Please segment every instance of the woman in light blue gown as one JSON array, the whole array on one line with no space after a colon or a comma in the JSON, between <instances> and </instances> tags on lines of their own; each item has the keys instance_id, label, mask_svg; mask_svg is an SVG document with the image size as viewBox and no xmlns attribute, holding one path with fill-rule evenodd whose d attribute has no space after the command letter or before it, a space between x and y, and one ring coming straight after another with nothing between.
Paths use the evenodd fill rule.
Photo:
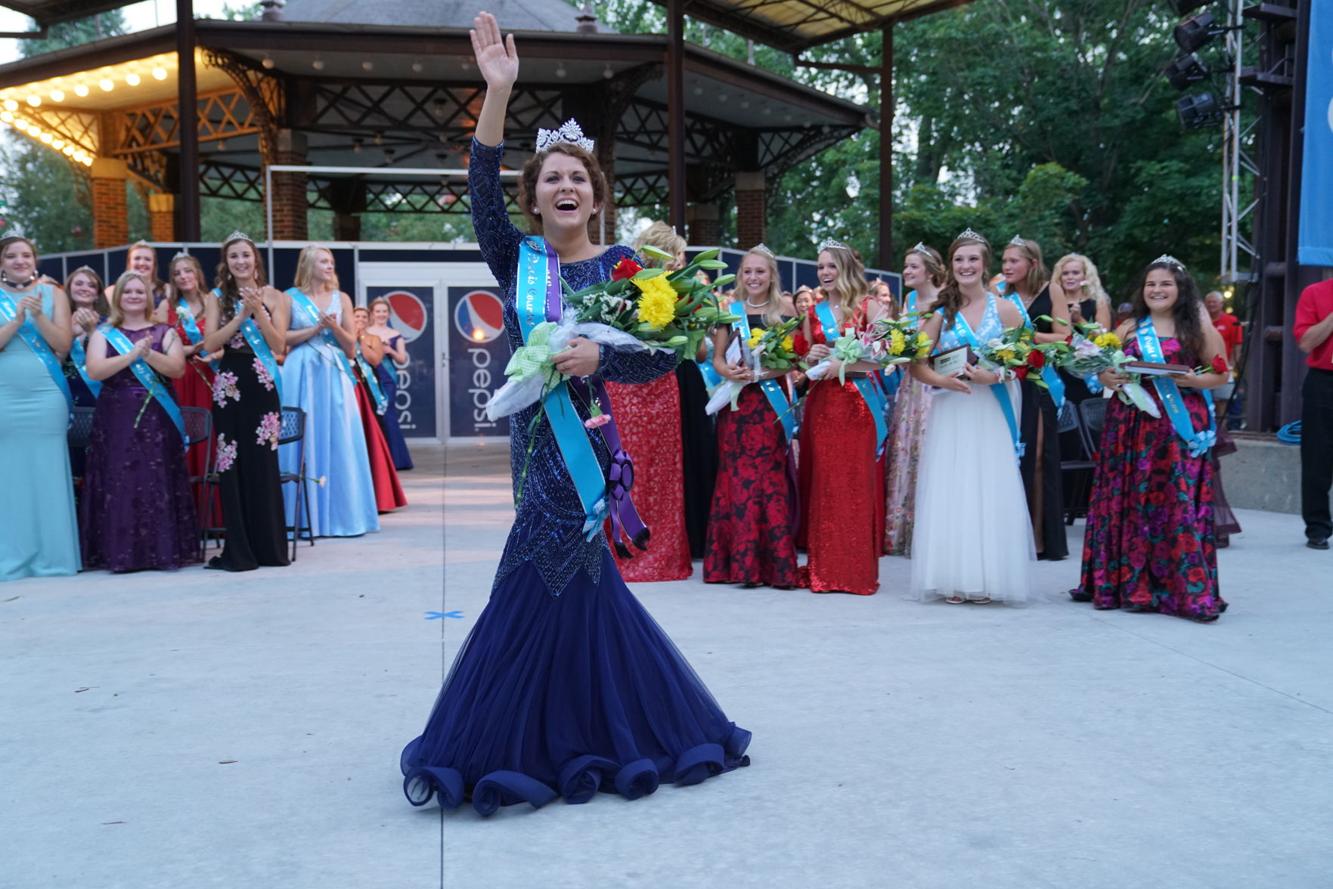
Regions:
<instances>
[{"instance_id":1,"label":"woman in light blue gown","mask_svg":"<svg viewBox=\"0 0 1333 889\"><path fill-rule=\"evenodd\" d=\"M346 356L355 343L351 299L339 290L332 253L313 244L303 249L298 260L295 286L286 291L291 298L291 323L286 337L289 350L282 372L282 405L302 408L306 414L305 443L305 474L310 495L310 524L315 536L336 537L357 536L380 529L368 454L355 398L353 377ZM293 444L281 447L279 457L283 472L297 472L298 448ZM296 486L283 486L287 523L295 524Z\"/></svg>"},{"instance_id":2,"label":"woman in light blue gown","mask_svg":"<svg viewBox=\"0 0 1333 889\"><path fill-rule=\"evenodd\" d=\"M70 413L69 390L60 364L71 343L68 299L60 289L48 283L38 283L37 256L33 242L12 233L0 239L0 464L5 470L4 495L0 500L0 582L30 576L73 575L80 569L79 539L66 438Z\"/></svg>"}]
</instances>

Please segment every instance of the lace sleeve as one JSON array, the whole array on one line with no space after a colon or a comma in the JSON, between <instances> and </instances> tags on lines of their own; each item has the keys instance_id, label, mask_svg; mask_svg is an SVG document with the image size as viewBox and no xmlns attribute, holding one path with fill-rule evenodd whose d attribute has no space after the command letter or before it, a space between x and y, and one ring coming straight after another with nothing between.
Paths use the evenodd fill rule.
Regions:
<instances>
[{"instance_id":1,"label":"lace sleeve","mask_svg":"<svg viewBox=\"0 0 1333 889\"><path fill-rule=\"evenodd\" d=\"M476 238L485 261L502 288L513 278L517 260L518 247L523 235L510 221L506 208L505 197L500 177L500 163L504 149L503 143L494 147L483 145L474 138L471 145L471 154L468 173L472 221Z\"/></svg>"}]
</instances>

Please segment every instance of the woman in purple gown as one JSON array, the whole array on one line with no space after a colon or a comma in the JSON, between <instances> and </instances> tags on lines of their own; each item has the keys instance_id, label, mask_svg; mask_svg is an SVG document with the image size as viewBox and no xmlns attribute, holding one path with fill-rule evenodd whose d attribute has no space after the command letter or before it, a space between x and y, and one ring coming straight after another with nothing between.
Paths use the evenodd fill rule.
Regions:
<instances>
[{"instance_id":1,"label":"woman in purple gown","mask_svg":"<svg viewBox=\"0 0 1333 889\"><path fill-rule=\"evenodd\" d=\"M596 518L588 520L545 413L535 404L511 417L511 459L516 487L531 443L529 470L489 600L446 679L423 733L407 745L400 758L406 796L418 806L438 795L441 806L456 807L467 797L482 815L521 801L537 807L559 796L572 803L587 802L600 788L633 799L655 791L660 781L688 785L744 764L749 733L729 721L679 651L624 585ZM504 324L512 347L523 343L516 297L516 265L524 237L509 221L499 175L504 110L519 67L512 36L503 43L495 18L483 12L471 37L488 87L472 145L469 169L472 217L481 251L504 294ZM594 155L572 141L557 141L525 165L519 200L526 211L539 213L539 229L559 257L561 276L575 289L608 279L615 264L633 253L619 244L603 250L589 242L586 225L608 194ZM646 382L672 372L674 353L620 351L577 337L555 360L556 369L569 378L596 375L621 382ZM604 473L610 459L598 434L589 437ZM579 137L568 123L556 137Z\"/></svg>"},{"instance_id":2,"label":"woman in purple gown","mask_svg":"<svg viewBox=\"0 0 1333 889\"><path fill-rule=\"evenodd\" d=\"M184 441L170 413L175 408L172 388L159 377L178 378L185 372L184 348L171 326L153 323L150 285L147 277L132 271L122 275L113 288L108 324L90 335L86 368L91 379L103 382L94 417L80 507L83 568L123 572L147 569L174 569L198 560L198 529L184 456ZM152 397L142 381L146 378L154 385Z\"/></svg>"}]
</instances>

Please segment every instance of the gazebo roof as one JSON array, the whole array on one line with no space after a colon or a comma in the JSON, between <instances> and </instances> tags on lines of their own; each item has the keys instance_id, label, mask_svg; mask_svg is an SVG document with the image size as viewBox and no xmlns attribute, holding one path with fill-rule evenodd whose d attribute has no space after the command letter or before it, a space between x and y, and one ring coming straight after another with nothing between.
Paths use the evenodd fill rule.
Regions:
<instances>
[{"instance_id":1,"label":"gazebo roof","mask_svg":"<svg viewBox=\"0 0 1333 889\"><path fill-rule=\"evenodd\" d=\"M289 0L280 12L280 20L291 22L344 24L366 24L431 28L469 28L479 8L476 0L396 0L371 7L363 0ZM486 8L507 26L528 31L574 32L579 10L564 0L488 0Z\"/></svg>"}]
</instances>

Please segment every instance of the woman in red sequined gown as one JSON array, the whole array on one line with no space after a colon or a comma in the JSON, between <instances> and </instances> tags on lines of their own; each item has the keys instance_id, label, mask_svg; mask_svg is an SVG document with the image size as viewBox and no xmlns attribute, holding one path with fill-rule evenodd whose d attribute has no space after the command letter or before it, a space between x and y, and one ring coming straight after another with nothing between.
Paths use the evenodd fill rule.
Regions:
<instances>
[{"instance_id":1,"label":"woman in red sequined gown","mask_svg":"<svg viewBox=\"0 0 1333 889\"><path fill-rule=\"evenodd\" d=\"M381 428L370 391L368 378L359 362L353 362L353 370L359 381L354 389L365 435L377 510L381 514L391 512L408 505L392 456L392 452ZM370 322L368 309L362 306L354 309L354 324L358 339L358 353L371 368L370 375L383 358L383 345L379 337L365 332Z\"/></svg>"},{"instance_id":2,"label":"woman in red sequined gown","mask_svg":"<svg viewBox=\"0 0 1333 889\"><path fill-rule=\"evenodd\" d=\"M845 592L869 596L878 590L878 561L884 537L884 481L882 463L876 459L876 426L872 412L852 380L872 368L860 364L847 368L846 384L838 383L836 358L831 373L811 383L805 405L800 439L806 524L807 563L801 570L801 584L816 592ZM864 268L858 256L847 246L826 242L818 257L817 273L839 330L851 327L860 333L883 312L877 301L866 299ZM806 354L811 364L830 357L830 346L818 316L819 305L808 312L796 342L796 352Z\"/></svg>"},{"instance_id":3,"label":"woman in red sequined gown","mask_svg":"<svg viewBox=\"0 0 1333 889\"><path fill-rule=\"evenodd\" d=\"M629 559L613 550L622 578L628 582L670 581L687 578L693 573L685 520L684 475L679 386L673 373L644 384L620 384L607 381L606 387L625 451L629 454L634 467L633 502L650 534L646 552L631 548ZM641 239L635 248L641 248L645 243L683 259L684 239L676 236L671 228L663 226L649 231L665 232L665 237ZM660 264L653 260L644 259L645 268Z\"/></svg>"},{"instance_id":4,"label":"woman in red sequined gown","mask_svg":"<svg viewBox=\"0 0 1333 889\"><path fill-rule=\"evenodd\" d=\"M741 390L735 409L723 408L717 416L718 470L707 528L707 543L703 569L705 582L793 588L799 584L793 535L796 507L791 449L784 429L766 392L752 383ZM795 315L791 300L781 295L776 258L762 245L749 251L740 262L742 298L731 303L730 312L746 314L750 331L769 328ZM737 331L723 327L714 334L714 368L726 379L750 381L753 371L744 365L727 363L726 352Z\"/></svg>"}]
</instances>

